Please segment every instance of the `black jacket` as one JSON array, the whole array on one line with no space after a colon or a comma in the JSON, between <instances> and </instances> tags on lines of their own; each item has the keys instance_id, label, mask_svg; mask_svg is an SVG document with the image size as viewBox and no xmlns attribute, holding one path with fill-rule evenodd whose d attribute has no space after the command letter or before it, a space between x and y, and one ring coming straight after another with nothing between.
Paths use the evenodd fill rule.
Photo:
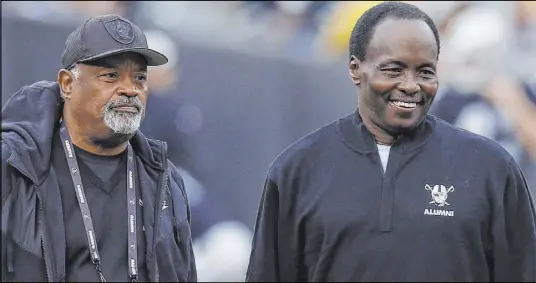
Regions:
<instances>
[{"instance_id":1,"label":"black jacket","mask_svg":"<svg viewBox=\"0 0 536 283\"><path fill-rule=\"evenodd\" d=\"M50 165L53 137L58 134L58 123L61 116L63 105L57 83L43 81L21 88L6 104L2 111L2 186L1 190L2 212L1 232L2 258L2 281L43 281L56 282L65 280L65 257L66 251L65 232L59 188L55 170ZM167 159L165 142L146 139L139 130L130 141L136 154L136 163L144 205L142 214L146 232L146 253L147 271L151 281L197 281L197 276L192 247L190 224L190 210L182 179L177 170ZM165 203L173 209L160 210Z\"/></svg>"},{"instance_id":2,"label":"black jacket","mask_svg":"<svg viewBox=\"0 0 536 283\"><path fill-rule=\"evenodd\" d=\"M416 130L400 139L391 147L387 168L384 174L375 140L358 116L353 114L332 123L303 138L285 150L272 164L265 185L256 225L250 262L247 277L247 281L298 282L394 282L398 281L427 282L473 282L536 281L536 216L533 202L523 175L512 157L495 142L452 126L429 114Z\"/></svg>"}]
</instances>

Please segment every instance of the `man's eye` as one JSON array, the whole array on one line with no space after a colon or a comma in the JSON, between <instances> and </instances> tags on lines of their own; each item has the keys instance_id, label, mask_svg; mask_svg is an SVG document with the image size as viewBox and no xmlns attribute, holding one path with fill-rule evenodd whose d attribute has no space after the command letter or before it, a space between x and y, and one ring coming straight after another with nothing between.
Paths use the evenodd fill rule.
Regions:
<instances>
[{"instance_id":1,"label":"man's eye","mask_svg":"<svg viewBox=\"0 0 536 283\"><path fill-rule=\"evenodd\" d=\"M102 77L111 79L115 79L119 77L120 76L116 73L105 73L107 74L103 74Z\"/></svg>"},{"instance_id":2,"label":"man's eye","mask_svg":"<svg viewBox=\"0 0 536 283\"><path fill-rule=\"evenodd\" d=\"M435 72L434 72L430 70L421 70L420 72L423 77L429 79L434 78L435 76Z\"/></svg>"},{"instance_id":3,"label":"man's eye","mask_svg":"<svg viewBox=\"0 0 536 283\"><path fill-rule=\"evenodd\" d=\"M147 75L139 75L135 77L137 78L136 79L140 81L145 82L147 79Z\"/></svg>"},{"instance_id":4,"label":"man's eye","mask_svg":"<svg viewBox=\"0 0 536 283\"><path fill-rule=\"evenodd\" d=\"M403 71L402 68L389 68L385 69L382 69L382 72L389 76L396 76L400 75Z\"/></svg>"}]
</instances>

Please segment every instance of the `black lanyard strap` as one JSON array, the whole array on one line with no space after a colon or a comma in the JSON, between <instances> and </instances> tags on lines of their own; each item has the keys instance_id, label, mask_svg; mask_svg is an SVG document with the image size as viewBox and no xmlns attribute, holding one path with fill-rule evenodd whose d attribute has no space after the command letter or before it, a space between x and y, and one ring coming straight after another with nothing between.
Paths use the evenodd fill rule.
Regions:
<instances>
[{"instance_id":1,"label":"black lanyard strap","mask_svg":"<svg viewBox=\"0 0 536 283\"><path fill-rule=\"evenodd\" d=\"M64 120L62 120L60 128L60 134L63 146L70 170L76 194L83 220L88 242L91 259L102 282L106 282L101 270L100 259L97 243L92 220L89 208L85 194L81 178L78 164L71 138L66 127ZM134 158L134 154L130 142L127 147L127 152L128 156L127 161L127 207L128 217L127 221L128 237L128 265L129 275L132 282L137 282L138 276L137 244L136 205Z\"/></svg>"}]
</instances>

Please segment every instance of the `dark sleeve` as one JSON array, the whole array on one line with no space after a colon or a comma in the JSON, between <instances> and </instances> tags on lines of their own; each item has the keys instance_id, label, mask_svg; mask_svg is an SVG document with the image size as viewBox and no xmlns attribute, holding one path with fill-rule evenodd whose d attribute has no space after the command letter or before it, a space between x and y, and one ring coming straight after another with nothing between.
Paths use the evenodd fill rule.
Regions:
<instances>
[{"instance_id":1,"label":"dark sleeve","mask_svg":"<svg viewBox=\"0 0 536 283\"><path fill-rule=\"evenodd\" d=\"M279 236L284 228L280 227L280 214L279 189L276 183L268 178L265 183L259 207L255 225L250 258L246 278L246 282L295 282L296 278L289 274L285 274L281 267L290 263L285 260L289 258L284 254L280 254L280 250L284 244Z\"/></svg>"},{"instance_id":2,"label":"dark sleeve","mask_svg":"<svg viewBox=\"0 0 536 283\"><path fill-rule=\"evenodd\" d=\"M491 282L536 282L536 216L534 202L523 174L517 164L512 160L509 167L509 172L502 202L502 210L495 217L492 229L493 247L493 259L490 265L492 271L491 278Z\"/></svg>"},{"instance_id":3,"label":"dark sleeve","mask_svg":"<svg viewBox=\"0 0 536 283\"><path fill-rule=\"evenodd\" d=\"M9 168L7 161L10 155L10 151L6 143L2 139L2 162L1 166L2 174L1 200L2 219L4 222L4 210L6 201L11 191L11 182L9 177L10 173L8 172ZM1 282L10 282L7 260L8 256L7 251L7 242L4 238L4 233L8 233L2 229L1 254ZM4 226L5 222L1 224Z\"/></svg>"},{"instance_id":4,"label":"dark sleeve","mask_svg":"<svg viewBox=\"0 0 536 283\"><path fill-rule=\"evenodd\" d=\"M5 203L5 202L11 191L11 187L10 170L11 166L8 165L7 160L10 156L11 152L7 144L3 139L2 142L2 158L1 163L2 176L1 199L1 203L3 208Z\"/></svg>"},{"instance_id":5,"label":"dark sleeve","mask_svg":"<svg viewBox=\"0 0 536 283\"><path fill-rule=\"evenodd\" d=\"M190 206L185 188L184 182L177 168L168 160L171 174L171 177L180 189L181 195L179 196L173 193L172 194L173 200L175 203L180 202L185 203L186 207L187 217L186 215L187 225L181 229L185 231L178 231L181 235L181 241L177 244L184 250L188 251L188 271L187 282L197 282L197 275L196 264L193 249L191 227L192 220L191 217L191 211Z\"/></svg>"}]
</instances>

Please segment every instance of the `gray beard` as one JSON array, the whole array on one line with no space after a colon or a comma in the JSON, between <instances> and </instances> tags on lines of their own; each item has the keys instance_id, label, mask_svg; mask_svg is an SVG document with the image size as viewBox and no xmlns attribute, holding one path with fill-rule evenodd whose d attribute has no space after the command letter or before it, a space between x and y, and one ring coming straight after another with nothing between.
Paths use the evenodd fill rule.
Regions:
<instances>
[{"instance_id":1,"label":"gray beard","mask_svg":"<svg viewBox=\"0 0 536 283\"><path fill-rule=\"evenodd\" d=\"M141 107L139 112L135 113L120 112L112 109L112 105L113 104L109 103L105 106L103 115L104 119L104 124L110 128L115 134L124 135L132 135L138 130L141 125L142 120L145 109L141 103L137 104Z\"/></svg>"}]
</instances>

